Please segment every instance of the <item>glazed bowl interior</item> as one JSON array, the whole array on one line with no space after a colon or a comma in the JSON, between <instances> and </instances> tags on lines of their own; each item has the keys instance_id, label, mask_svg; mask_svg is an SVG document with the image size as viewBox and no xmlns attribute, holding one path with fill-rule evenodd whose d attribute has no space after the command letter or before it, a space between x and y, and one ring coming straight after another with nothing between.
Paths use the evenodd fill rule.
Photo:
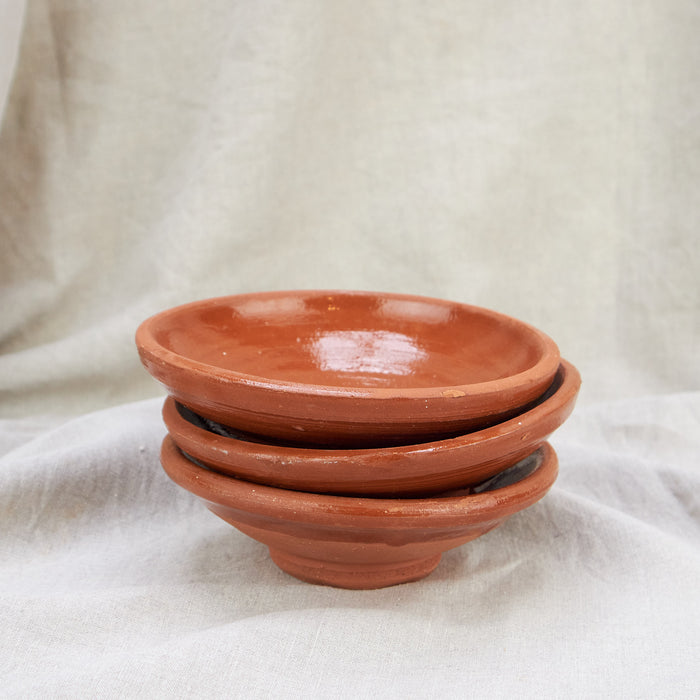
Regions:
<instances>
[{"instance_id":1,"label":"glazed bowl interior","mask_svg":"<svg viewBox=\"0 0 700 700\"><path fill-rule=\"evenodd\" d=\"M248 377L252 381L308 385L345 390L375 388L407 390L472 385L495 381L534 369L552 347L548 339L520 322L480 308L435 300L364 293L297 293L245 295L207 303L196 303L170 311L152 330L153 340L164 349L196 365L208 367L214 371Z\"/></svg>"},{"instance_id":2,"label":"glazed bowl interior","mask_svg":"<svg viewBox=\"0 0 700 700\"><path fill-rule=\"evenodd\" d=\"M300 291L240 295L196 302L159 313L142 323L135 336L142 362L151 374L168 388L168 392L200 415L245 432L292 443L338 447L383 446L438 439L499 422L541 395L552 381L560 360L557 345L541 331L510 317L486 309L452 302L405 295L359 292Z\"/></svg>"}]
</instances>

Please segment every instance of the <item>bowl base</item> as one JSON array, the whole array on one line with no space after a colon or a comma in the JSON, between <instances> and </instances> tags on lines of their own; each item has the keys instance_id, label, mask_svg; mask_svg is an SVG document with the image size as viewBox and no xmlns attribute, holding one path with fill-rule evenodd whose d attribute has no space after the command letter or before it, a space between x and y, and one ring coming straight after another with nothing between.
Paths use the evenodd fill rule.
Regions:
<instances>
[{"instance_id":1,"label":"bowl base","mask_svg":"<svg viewBox=\"0 0 700 700\"><path fill-rule=\"evenodd\" d=\"M269 548L271 558L276 565L287 573L305 582L342 588L363 590L380 588L418 580L430 574L438 565L442 554L402 562L380 563L358 563L346 564L339 562L332 562L303 557L273 548Z\"/></svg>"}]
</instances>

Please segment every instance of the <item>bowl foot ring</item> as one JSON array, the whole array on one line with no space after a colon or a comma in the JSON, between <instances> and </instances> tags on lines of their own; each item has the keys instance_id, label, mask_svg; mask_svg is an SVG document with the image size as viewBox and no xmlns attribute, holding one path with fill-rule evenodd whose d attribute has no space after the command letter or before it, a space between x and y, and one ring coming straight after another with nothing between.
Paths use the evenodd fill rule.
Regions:
<instances>
[{"instance_id":1,"label":"bowl foot ring","mask_svg":"<svg viewBox=\"0 0 700 700\"><path fill-rule=\"evenodd\" d=\"M418 580L430 574L438 565L441 558L440 554L421 559L387 563L345 563L324 561L287 553L270 547L270 555L274 563L285 572L305 582L350 589L375 589Z\"/></svg>"}]
</instances>

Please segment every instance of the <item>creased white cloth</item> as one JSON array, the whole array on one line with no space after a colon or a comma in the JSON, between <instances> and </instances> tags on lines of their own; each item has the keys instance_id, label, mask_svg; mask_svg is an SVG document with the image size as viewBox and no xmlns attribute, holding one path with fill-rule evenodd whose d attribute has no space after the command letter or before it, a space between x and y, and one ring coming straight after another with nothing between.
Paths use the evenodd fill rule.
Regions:
<instances>
[{"instance_id":1,"label":"creased white cloth","mask_svg":"<svg viewBox=\"0 0 700 700\"><path fill-rule=\"evenodd\" d=\"M278 570L260 546L208 512L201 502L169 481L157 462L163 432L159 399L117 407L55 424L19 420L0 422L0 504L3 526L0 536L0 670L4 697L315 697L495 697L697 697L700 692L700 479L700 393L691 393L579 408L553 440L561 461L560 478L545 499L484 537L446 554L437 570L423 581L375 591L347 591L302 583Z\"/></svg>"}]
</instances>

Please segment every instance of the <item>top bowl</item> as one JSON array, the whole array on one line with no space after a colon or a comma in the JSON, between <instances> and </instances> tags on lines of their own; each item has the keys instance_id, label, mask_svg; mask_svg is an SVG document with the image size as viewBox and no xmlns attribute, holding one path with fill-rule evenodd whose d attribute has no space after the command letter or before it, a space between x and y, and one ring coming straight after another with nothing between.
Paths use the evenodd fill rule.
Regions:
<instances>
[{"instance_id":1,"label":"top bowl","mask_svg":"<svg viewBox=\"0 0 700 700\"><path fill-rule=\"evenodd\" d=\"M288 442L337 447L369 447L412 443L443 438L493 424L513 415L542 394L552 382L560 361L557 345L542 332L516 319L482 308L447 301L404 295L362 292L286 291L231 296L196 302L164 311L144 321L136 332L136 340L143 366L180 402L202 416L246 432Z\"/></svg>"}]
</instances>

